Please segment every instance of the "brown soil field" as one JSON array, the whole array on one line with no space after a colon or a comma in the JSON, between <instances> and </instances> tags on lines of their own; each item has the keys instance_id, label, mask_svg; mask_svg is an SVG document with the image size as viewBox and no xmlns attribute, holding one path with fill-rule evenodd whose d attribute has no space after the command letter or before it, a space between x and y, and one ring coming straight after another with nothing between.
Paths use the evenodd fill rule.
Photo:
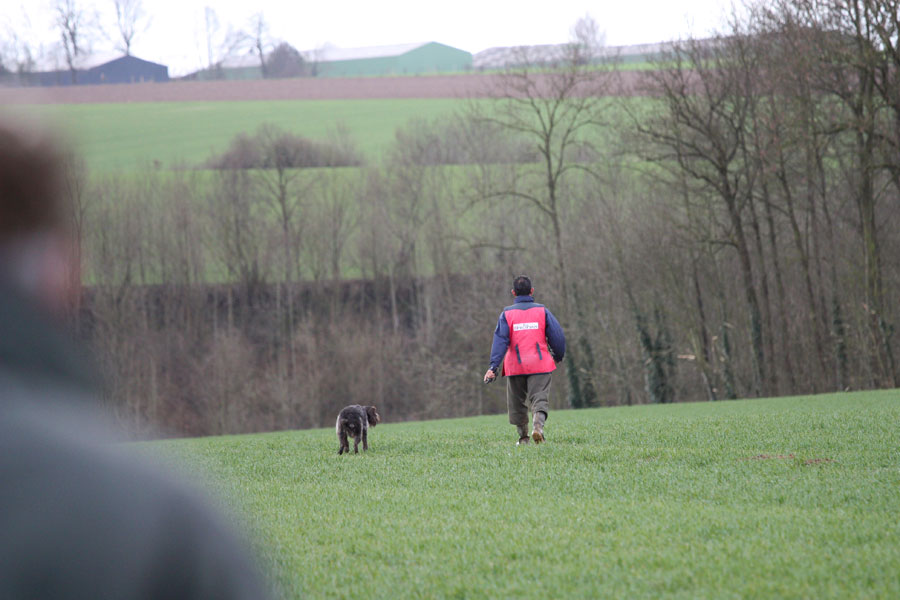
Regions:
<instances>
[{"instance_id":1,"label":"brown soil field","mask_svg":"<svg viewBox=\"0 0 900 600\"><path fill-rule=\"evenodd\" d=\"M175 81L164 83L151 83L42 87L0 87L0 104L51 104L209 101L302 100L418 98L480 98L501 96L501 79L498 75L461 75L315 79L310 78L240 81ZM621 71L615 85L608 95L636 95L641 71Z\"/></svg>"}]
</instances>

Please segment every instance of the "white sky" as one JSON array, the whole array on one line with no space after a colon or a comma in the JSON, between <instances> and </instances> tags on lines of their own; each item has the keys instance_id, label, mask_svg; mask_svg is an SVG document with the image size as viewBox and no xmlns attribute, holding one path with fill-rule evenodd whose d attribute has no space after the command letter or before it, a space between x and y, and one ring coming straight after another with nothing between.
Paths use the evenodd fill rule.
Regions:
<instances>
[{"instance_id":1,"label":"white sky","mask_svg":"<svg viewBox=\"0 0 900 600\"><path fill-rule=\"evenodd\" d=\"M429 0L330 0L299 2L295 0L142 0L148 26L135 37L131 54L169 66L171 75L181 75L207 65L205 6L213 7L220 25L219 39L229 27L248 29L253 14L262 11L273 38L285 41L303 51L329 44L341 48L435 41L475 53L493 46L560 43L568 41L574 21L588 13L606 35L606 44L615 46L664 41L692 34L700 37L721 26L730 10L731 0L597 0L589 3L582 0L451 0L444 2ZM33 47L41 47L46 58L58 50L59 35L54 27L54 0L0 0L0 49L13 31ZM73 0L96 14L110 36L115 30L114 0ZM95 51L111 51L113 44L101 35L93 45Z\"/></svg>"}]
</instances>

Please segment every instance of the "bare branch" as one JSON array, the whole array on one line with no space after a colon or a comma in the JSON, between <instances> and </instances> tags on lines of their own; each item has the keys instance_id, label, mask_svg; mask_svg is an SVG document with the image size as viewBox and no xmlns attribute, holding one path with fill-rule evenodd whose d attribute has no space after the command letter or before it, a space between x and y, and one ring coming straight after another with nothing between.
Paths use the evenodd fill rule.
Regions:
<instances>
[{"instance_id":1,"label":"bare branch","mask_svg":"<svg viewBox=\"0 0 900 600\"><path fill-rule=\"evenodd\" d=\"M126 56L130 56L134 37L149 26L149 21L142 5L142 0L113 0L115 5L117 29L119 36L117 43L117 48L125 53Z\"/></svg>"}]
</instances>

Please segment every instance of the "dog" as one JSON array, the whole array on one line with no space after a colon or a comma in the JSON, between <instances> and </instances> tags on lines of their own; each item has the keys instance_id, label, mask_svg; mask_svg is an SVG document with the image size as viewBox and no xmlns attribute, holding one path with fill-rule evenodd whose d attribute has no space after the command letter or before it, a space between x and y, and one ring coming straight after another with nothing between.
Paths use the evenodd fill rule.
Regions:
<instances>
[{"instance_id":1,"label":"dog","mask_svg":"<svg viewBox=\"0 0 900 600\"><path fill-rule=\"evenodd\" d=\"M354 438L354 453L358 453L358 447L361 439L363 444L363 451L368 450L367 433L369 427L373 427L382 420L375 406L350 405L342 409L338 416L336 423L336 431L340 445L338 454L340 455L345 451L349 453L349 445L348 436Z\"/></svg>"}]
</instances>

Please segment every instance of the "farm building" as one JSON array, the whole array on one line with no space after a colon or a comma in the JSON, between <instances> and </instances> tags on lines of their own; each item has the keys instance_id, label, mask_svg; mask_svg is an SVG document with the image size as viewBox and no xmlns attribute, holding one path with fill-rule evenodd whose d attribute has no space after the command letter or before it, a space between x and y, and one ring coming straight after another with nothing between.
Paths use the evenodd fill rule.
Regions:
<instances>
[{"instance_id":1,"label":"farm building","mask_svg":"<svg viewBox=\"0 0 900 600\"><path fill-rule=\"evenodd\" d=\"M303 53L307 61L316 66L319 75L331 77L342 77L415 74L469 71L472 66L472 53L435 42L344 49L327 47L319 50Z\"/></svg>"},{"instance_id":2,"label":"farm building","mask_svg":"<svg viewBox=\"0 0 900 600\"><path fill-rule=\"evenodd\" d=\"M459 72L472 70L472 53L435 42L384 46L352 48L325 47L300 53L305 64L304 71L307 76L330 77L355 77ZM217 79L236 80L259 79L262 73L258 54L248 53L226 58L218 67L199 71L184 77L188 79Z\"/></svg>"},{"instance_id":3,"label":"farm building","mask_svg":"<svg viewBox=\"0 0 900 600\"><path fill-rule=\"evenodd\" d=\"M501 47L493 47L477 53L473 57L472 68L479 71L498 69L520 66L525 64L536 65L548 65L560 60L567 54L568 44ZM598 50L597 56L598 60L615 58L625 64L630 64L646 62L658 56L664 51L671 49L671 44L660 43L623 46L613 46L603 47Z\"/></svg>"},{"instance_id":4,"label":"farm building","mask_svg":"<svg viewBox=\"0 0 900 600\"><path fill-rule=\"evenodd\" d=\"M262 73L259 57L252 51L245 54L228 56L215 66L209 67L184 75L179 79L188 80L253 80L262 78Z\"/></svg>"},{"instance_id":5,"label":"farm building","mask_svg":"<svg viewBox=\"0 0 900 600\"><path fill-rule=\"evenodd\" d=\"M145 60L132 56L123 56L86 70L84 83L127 83L150 82L165 82L169 80L168 67L164 65Z\"/></svg>"},{"instance_id":6,"label":"farm building","mask_svg":"<svg viewBox=\"0 0 900 600\"><path fill-rule=\"evenodd\" d=\"M169 82L168 67L132 56L120 56L111 60L106 56L92 56L80 61L81 67L76 69L74 81L72 72L67 69L59 69L33 73L23 76L23 83L42 86L126 83L153 82Z\"/></svg>"}]
</instances>

